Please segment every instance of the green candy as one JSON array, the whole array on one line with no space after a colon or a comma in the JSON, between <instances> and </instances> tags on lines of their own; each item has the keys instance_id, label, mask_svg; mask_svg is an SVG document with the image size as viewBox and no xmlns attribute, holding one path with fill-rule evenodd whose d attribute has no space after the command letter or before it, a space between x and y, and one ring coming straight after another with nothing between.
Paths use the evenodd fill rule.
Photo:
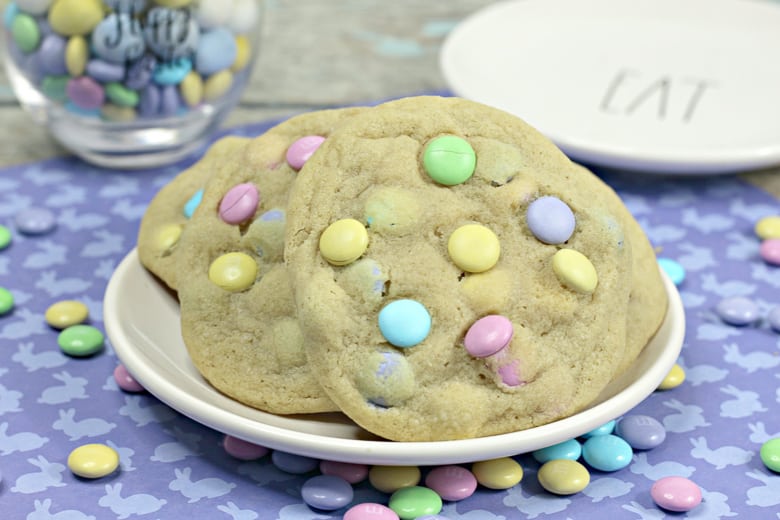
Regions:
<instances>
[{"instance_id":1,"label":"green candy","mask_svg":"<svg viewBox=\"0 0 780 520\"><path fill-rule=\"evenodd\" d=\"M32 53L39 45L41 37L40 31L34 18L24 13L19 13L13 20L11 27L11 34L16 44L23 53Z\"/></svg>"},{"instance_id":2,"label":"green candy","mask_svg":"<svg viewBox=\"0 0 780 520\"><path fill-rule=\"evenodd\" d=\"M53 100L63 102L67 100L67 84L69 80L69 76L45 76L41 84L41 89L45 96Z\"/></svg>"},{"instance_id":3,"label":"green candy","mask_svg":"<svg viewBox=\"0 0 780 520\"><path fill-rule=\"evenodd\" d=\"M780 437L776 437L765 442L760 449L760 457L765 466L772 471L780 473Z\"/></svg>"},{"instance_id":4,"label":"green candy","mask_svg":"<svg viewBox=\"0 0 780 520\"><path fill-rule=\"evenodd\" d=\"M442 508L442 499L437 493L428 488L420 486L412 486L399 489L393 493L389 501L389 508L395 512L402 520L411 520L424 515L434 515L439 513Z\"/></svg>"},{"instance_id":5,"label":"green candy","mask_svg":"<svg viewBox=\"0 0 780 520\"><path fill-rule=\"evenodd\" d=\"M12 293L6 289L0 286L0 316L9 313L13 309L14 305L14 299Z\"/></svg>"},{"instance_id":6,"label":"green candy","mask_svg":"<svg viewBox=\"0 0 780 520\"><path fill-rule=\"evenodd\" d=\"M140 98L138 92L130 89L119 83L110 83L105 86L105 94L115 105L126 107L134 107L139 104Z\"/></svg>"},{"instance_id":7,"label":"green candy","mask_svg":"<svg viewBox=\"0 0 780 520\"><path fill-rule=\"evenodd\" d=\"M426 147L423 156L423 165L426 172L433 180L440 184L451 186L466 182L473 175L476 165L476 152L466 140L456 136L444 135L431 140Z\"/></svg>"},{"instance_id":8,"label":"green candy","mask_svg":"<svg viewBox=\"0 0 780 520\"><path fill-rule=\"evenodd\" d=\"M0 225L0 250L4 249L10 245L12 238L11 232L6 226Z\"/></svg>"},{"instance_id":9,"label":"green candy","mask_svg":"<svg viewBox=\"0 0 780 520\"><path fill-rule=\"evenodd\" d=\"M58 344L63 352L68 355L78 357L92 356L103 348L104 338L103 333L96 328L88 325L73 325L62 330L58 336Z\"/></svg>"}]
</instances>

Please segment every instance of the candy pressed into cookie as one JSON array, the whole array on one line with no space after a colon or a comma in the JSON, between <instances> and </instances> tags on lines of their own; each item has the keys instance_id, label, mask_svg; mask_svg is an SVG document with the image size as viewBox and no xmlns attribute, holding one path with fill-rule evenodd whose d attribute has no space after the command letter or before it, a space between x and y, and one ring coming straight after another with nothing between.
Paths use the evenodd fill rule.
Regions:
<instances>
[{"instance_id":1,"label":"candy pressed into cookie","mask_svg":"<svg viewBox=\"0 0 780 520\"><path fill-rule=\"evenodd\" d=\"M658 328L666 312L666 295L650 244L615 193L595 176L570 162L553 144L518 118L480 104L456 98L419 97L390 102L352 117L331 134L299 173L289 199L285 250L310 368L334 403L358 424L377 435L402 442L471 438L526 429L570 415L590 403L615 376L631 363Z\"/></svg>"}]
</instances>

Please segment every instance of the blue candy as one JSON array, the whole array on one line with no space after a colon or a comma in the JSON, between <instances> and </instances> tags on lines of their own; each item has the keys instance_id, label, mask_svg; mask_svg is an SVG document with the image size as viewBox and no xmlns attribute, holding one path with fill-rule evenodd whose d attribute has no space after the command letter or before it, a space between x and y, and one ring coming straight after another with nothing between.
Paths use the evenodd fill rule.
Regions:
<instances>
[{"instance_id":1,"label":"blue candy","mask_svg":"<svg viewBox=\"0 0 780 520\"><path fill-rule=\"evenodd\" d=\"M91 39L92 48L95 54L104 60L116 63L123 63L140 58L144 53L146 47L140 22L124 13L112 13L105 18L97 25L92 34Z\"/></svg>"},{"instance_id":2,"label":"blue candy","mask_svg":"<svg viewBox=\"0 0 780 520\"><path fill-rule=\"evenodd\" d=\"M544 448L532 452L532 455L535 460L541 464L543 464L551 460L565 459L576 460L581 456L582 450L581 444L575 439L569 439L569 440Z\"/></svg>"},{"instance_id":3,"label":"blue candy","mask_svg":"<svg viewBox=\"0 0 780 520\"><path fill-rule=\"evenodd\" d=\"M780 333L780 306L776 306L770 311L767 317L767 320L771 328L776 331Z\"/></svg>"},{"instance_id":4,"label":"blue candy","mask_svg":"<svg viewBox=\"0 0 780 520\"><path fill-rule=\"evenodd\" d=\"M196 55L196 71L205 77L214 73L228 68L232 65L236 58L238 50L235 38L231 32L224 28L218 28L211 31L201 34L198 44Z\"/></svg>"},{"instance_id":5,"label":"blue candy","mask_svg":"<svg viewBox=\"0 0 780 520\"><path fill-rule=\"evenodd\" d=\"M352 501L354 494L352 486L344 479L336 476L328 475L320 475L311 478L303 484L301 491L303 501L311 507L327 511L331 511L339 509L346 506Z\"/></svg>"},{"instance_id":6,"label":"blue candy","mask_svg":"<svg viewBox=\"0 0 780 520\"><path fill-rule=\"evenodd\" d=\"M188 200L184 207L184 214L187 219L191 218L195 211L202 201L204 190L200 189Z\"/></svg>"},{"instance_id":7,"label":"blue candy","mask_svg":"<svg viewBox=\"0 0 780 520\"><path fill-rule=\"evenodd\" d=\"M167 62L158 64L153 73L152 78L156 84L165 86L170 85L178 85L187 75L192 69L192 61L187 58L179 58Z\"/></svg>"},{"instance_id":8,"label":"blue candy","mask_svg":"<svg viewBox=\"0 0 780 520\"><path fill-rule=\"evenodd\" d=\"M97 81L103 83L117 82L123 80L125 73L125 69L122 64L114 63L98 59L94 59L87 62L86 71L88 75Z\"/></svg>"},{"instance_id":9,"label":"blue candy","mask_svg":"<svg viewBox=\"0 0 780 520\"><path fill-rule=\"evenodd\" d=\"M39 63L43 74L51 76L66 75L68 72L65 61L65 54L66 40L57 34L52 34L45 37L42 41L38 51L39 55Z\"/></svg>"},{"instance_id":10,"label":"blue candy","mask_svg":"<svg viewBox=\"0 0 780 520\"><path fill-rule=\"evenodd\" d=\"M675 285L680 285L684 280L686 276L685 268L680 264L674 260L662 257L657 259L659 265Z\"/></svg>"},{"instance_id":11,"label":"blue candy","mask_svg":"<svg viewBox=\"0 0 780 520\"><path fill-rule=\"evenodd\" d=\"M274 466L278 469L287 473L294 474L303 474L308 473L319 467L319 460L312 458L280 451L273 451L271 455L271 459Z\"/></svg>"},{"instance_id":12,"label":"blue candy","mask_svg":"<svg viewBox=\"0 0 780 520\"><path fill-rule=\"evenodd\" d=\"M582 435L582 437L587 438L603 435L607 435L613 433L615 427L616 421L612 420Z\"/></svg>"},{"instance_id":13,"label":"blue candy","mask_svg":"<svg viewBox=\"0 0 780 520\"><path fill-rule=\"evenodd\" d=\"M162 87L161 92L160 115L167 116L173 116L177 114L180 107L181 106L180 99L176 86L172 85Z\"/></svg>"},{"instance_id":14,"label":"blue candy","mask_svg":"<svg viewBox=\"0 0 780 520\"><path fill-rule=\"evenodd\" d=\"M384 307L380 312L378 318L378 323L381 333L388 342L397 347L411 347L420 343L427 337L431 327L431 317L425 306L414 300L404 299L392 302Z\"/></svg>"},{"instance_id":15,"label":"blue candy","mask_svg":"<svg viewBox=\"0 0 780 520\"><path fill-rule=\"evenodd\" d=\"M718 316L725 322L731 325L740 326L748 325L756 321L759 317L759 309L756 303L749 299L744 297L732 297L721 300L717 305L715 310Z\"/></svg>"},{"instance_id":16,"label":"blue candy","mask_svg":"<svg viewBox=\"0 0 780 520\"><path fill-rule=\"evenodd\" d=\"M630 445L623 438L610 434L596 436L589 438L582 447L582 457L592 468L603 471L616 471L629 465L632 459L633 451Z\"/></svg>"},{"instance_id":17,"label":"blue candy","mask_svg":"<svg viewBox=\"0 0 780 520\"><path fill-rule=\"evenodd\" d=\"M151 82L153 73L157 65L157 59L151 54L146 54L128 66L124 85L132 90L142 90Z\"/></svg>"},{"instance_id":18,"label":"blue candy","mask_svg":"<svg viewBox=\"0 0 780 520\"><path fill-rule=\"evenodd\" d=\"M11 27L15 18L20 12L18 6L14 2L10 2L6 7L3 13L3 23L6 28L10 30Z\"/></svg>"}]
</instances>

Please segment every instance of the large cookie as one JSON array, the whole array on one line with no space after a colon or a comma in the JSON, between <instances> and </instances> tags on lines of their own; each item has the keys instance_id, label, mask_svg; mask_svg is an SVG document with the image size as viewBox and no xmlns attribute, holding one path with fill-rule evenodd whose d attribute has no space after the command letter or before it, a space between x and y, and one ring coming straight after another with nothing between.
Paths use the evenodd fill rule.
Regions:
<instances>
[{"instance_id":1,"label":"large cookie","mask_svg":"<svg viewBox=\"0 0 780 520\"><path fill-rule=\"evenodd\" d=\"M323 388L342 410L364 428L386 438L407 442L469 438L526 429L567 416L586 406L638 354L660 325L666 309L666 296L651 247L615 193L592 174L570 162L553 144L519 119L490 107L461 99L426 97L389 102L351 119L332 134L300 172L290 197L285 250L306 340L307 357Z\"/></svg>"},{"instance_id":2,"label":"large cookie","mask_svg":"<svg viewBox=\"0 0 780 520\"><path fill-rule=\"evenodd\" d=\"M312 375L303 350L303 335L299 326L288 274L283 260L284 232L288 192L297 175L297 170L319 143L336 126L362 109L355 108L317 112L294 117L264 133L234 153L214 160L207 158L205 166L214 172L206 182L202 198L177 246L178 294L180 300L182 335L192 360L199 371L217 389L241 402L266 411L283 414L331 411L336 409Z\"/></svg>"}]
</instances>

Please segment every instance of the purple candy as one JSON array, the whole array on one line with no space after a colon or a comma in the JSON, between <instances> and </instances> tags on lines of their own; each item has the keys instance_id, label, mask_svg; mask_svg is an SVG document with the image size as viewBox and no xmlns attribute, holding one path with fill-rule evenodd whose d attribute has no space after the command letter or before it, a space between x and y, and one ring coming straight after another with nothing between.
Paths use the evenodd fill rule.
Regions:
<instances>
[{"instance_id":1,"label":"purple candy","mask_svg":"<svg viewBox=\"0 0 780 520\"><path fill-rule=\"evenodd\" d=\"M70 79L67 85L66 90L68 97L77 107L87 110L92 110L101 107L105 99L105 93L103 87L90 77L85 76Z\"/></svg>"},{"instance_id":2,"label":"purple candy","mask_svg":"<svg viewBox=\"0 0 780 520\"><path fill-rule=\"evenodd\" d=\"M125 70L124 65L103 60L97 59L93 59L88 62L86 69L87 74L96 80L102 83L119 82L125 77Z\"/></svg>"},{"instance_id":3,"label":"purple candy","mask_svg":"<svg viewBox=\"0 0 780 520\"><path fill-rule=\"evenodd\" d=\"M528 227L537 239L548 244L561 244L569 240L575 228L576 221L573 213L567 204L556 197L550 196L543 196L533 201L528 207L526 217Z\"/></svg>"},{"instance_id":4,"label":"purple candy","mask_svg":"<svg viewBox=\"0 0 780 520\"><path fill-rule=\"evenodd\" d=\"M645 415L629 415L622 418L617 424L615 431L617 435L625 440L632 448L640 450L646 450L654 448L661 444L665 439L666 435L666 431L663 425L658 421L652 417Z\"/></svg>"},{"instance_id":5,"label":"purple candy","mask_svg":"<svg viewBox=\"0 0 780 520\"><path fill-rule=\"evenodd\" d=\"M756 321L759 317L759 307L751 300L744 297L732 297L721 300L716 307L716 313L723 321L731 325L742 326L750 324Z\"/></svg>"},{"instance_id":6,"label":"purple candy","mask_svg":"<svg viewBox=\"0 0 780 520\"><path fill-rule=\"evenodd\" d=\"M39 63L42 72L46 75L64 75L68 73L67 67L65 61L65 54L66 40L57 34L50 34L43 39L39 49Z\"/></svg>"},{"instance_id":7,"label":"purple candy","mask_svg":"<svg viewBox=\"0 0 780 520\"><path fill-rule=\"evenodd\" d=\"M20 211L15 217L15 226L19 232L29 235L36 235L48 233L56 227L56 219L54 214L49 209L37 207L32 207Z\"/></svg>"},{"instance_id":8,"label":"purple candy","mask_svg":"<svg viewBox=\"0 0 780 520\"><path fill-rule=\"evenodd\" d=\"M339 477L328 475L320 475L311 478L303 484L301 491L303 501L311 507L322 510L330 511L342 508L347 505L352 501L354 493L351 485L345 480Z\"/></svg>"},{"instance_id":9,"label":"purple candy","mask_svg":"<svg viewBox=\"0 0 780 520\"><path fill-rule=\"evenodd\" d=\"M171 85L161 88L161 98L160 111L161 115L168 116L175 115L180 106L179 97L176 86Z\"/></svg>"},{"instance_id":10,"label":"purple candy","mask_svg":"<svg viewBox=\"0 0 780 520\"><path fill-rule=\"evenodd\" d=\"M319 464L319 460L312 458L280 451L273 451L271 457L272 463L280 470L292 474L304 474L312 471L318 468Z\"/></svg>"},{"instance_id":11,"label":"purple candy","mask_svg":"<svg viewBox=\"0 0 780 520\"><path fill-rule=\"evenodd\" d=\"M767 317L767 321L772 329L780 333L780 306L775 306L769 313Z\"/></svg>"},{"instance_id":12,"label":"purple candy","mask_svg":"<svg viewBox=\"0 0 780 520\"><path fill-rule=\"evenodd\" d=\"M161 103L161 92L156 86L149 84L141 93L138 109L139 113L142 117L153 117L159 114Z\"/></svg>"},{"instance_id":13,"label":"purple candy","mask_svg":"<svg viewBox=\"0 0 780 520\"><path fill-rule=\"evenodd\" d=\"M135 90L140 90L146 87L151 81L153 73L157 65L157 60L152 54L146 54L137 60L131 63L127 70L127 75L124 84L129 88Z\"/></svg>"}]
</instances>

